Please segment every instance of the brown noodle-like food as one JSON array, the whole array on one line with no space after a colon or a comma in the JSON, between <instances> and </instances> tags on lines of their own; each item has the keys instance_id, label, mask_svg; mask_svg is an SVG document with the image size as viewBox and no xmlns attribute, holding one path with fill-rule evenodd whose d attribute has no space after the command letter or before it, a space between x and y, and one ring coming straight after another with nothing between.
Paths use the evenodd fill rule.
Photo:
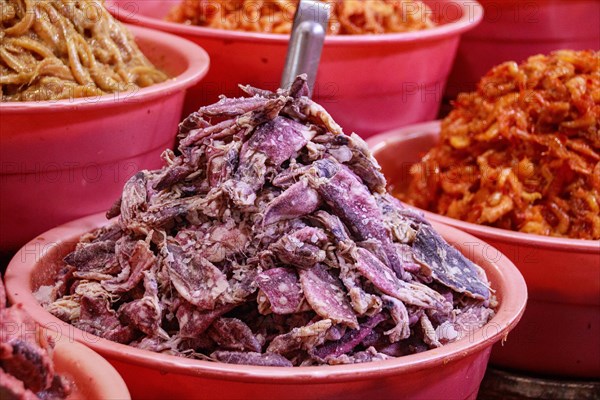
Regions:
<instances>
[{"instance_id":1,"label":"brown noodle-like food","mask_svg":"<svg viewBox=\"0 0 600 400\"><path fill-rule=\"evenodd\" d=\"M565 51L533 56L520 65L510 61L495 67L479 82L477 91L459 95L450 114L442 121L441 140L422 160L411 168L412 179L407 193L398 193L399 197L406 202L437 213L466 221L529 233L585 239L600 240L600 53L591 51Z\"/></svg>"},{"instance_id":2,"label":"brown noodle-like food","mask_svg":"<svg viewBox=\"0 0 600 400\"><path fill-rule=\"evenodd\" d=\"M3 101L31 101L52 100L99 95L149 86L166 80L168 76L155 68L141 52L128 31L108 13L101 0L0 0L0 22L2 29L0 33L0 93Z\"/></svg>"},{"instance_id":3,"label":"brown noodle-like food","mask_svg":"<svg viewBox=\"0 0 600 400\"><path fill-rule=\"evenodd\" d=\"M220 29L275 33L290 33L298 0L184 0L173 8L167 17L169 21ZM431 11L422 1L408 0L338 0L330 1L332 14L330 20L328 34L371 34L394 33L426 29L436 26L431 18Z\"/></svg>"}]
</instances>

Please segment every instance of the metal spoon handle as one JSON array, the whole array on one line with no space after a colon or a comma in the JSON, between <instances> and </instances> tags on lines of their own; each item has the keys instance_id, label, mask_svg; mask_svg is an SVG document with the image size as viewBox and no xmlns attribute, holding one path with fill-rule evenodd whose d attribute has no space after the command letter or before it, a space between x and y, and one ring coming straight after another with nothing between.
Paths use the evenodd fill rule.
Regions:
<instances>
[{"instance_id":1,"label":"metal spoon handle","mask_svg":"<svg viewBox=\"0 0 600 400\"><path fill-rule=\"evenodd\" d=\"M281 88L288 88L297 76L301 74L307 74L307 83L311 94L314 85L321 55L329 18L329 4L324 2L312 0L300 0L295 15L284 68L281 83Z\"/></svg>"}]
</instances>

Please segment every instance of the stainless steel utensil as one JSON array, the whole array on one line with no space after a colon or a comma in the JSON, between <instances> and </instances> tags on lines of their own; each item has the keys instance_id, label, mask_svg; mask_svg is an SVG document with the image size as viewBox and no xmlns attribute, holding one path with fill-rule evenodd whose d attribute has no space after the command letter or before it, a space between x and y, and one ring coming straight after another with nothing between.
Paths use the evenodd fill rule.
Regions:
<instances>
[{"instance_id":1,"label":"stainless steel utensil","mask_svg":"<svg viewBox=\"0 0 600 400\"><path fill-rule=\"evenodd\" d=\"M312 93L315 81L330 14L330 8L328 3L314 0L300 0L295 15L285 64L282 76L281 84L281 88L288 88L297 76L301 74L306 74L310 93Z\"/></svg>"}]
</instances>

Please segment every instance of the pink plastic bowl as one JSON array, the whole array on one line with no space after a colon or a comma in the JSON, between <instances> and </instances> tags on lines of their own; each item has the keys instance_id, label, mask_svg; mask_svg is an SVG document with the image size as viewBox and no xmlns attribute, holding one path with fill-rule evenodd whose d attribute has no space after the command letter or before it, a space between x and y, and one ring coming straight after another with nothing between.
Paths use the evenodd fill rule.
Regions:
<instances>
[{"instance_id":1,"label":"pink plastic bowl","mask_svg":"<svg viewBox=\"0 0 600 400\"><path fill-rule=\"evenodd\" d=\"M173 146L186 89L195 84L206 74L209 66L209 58L205 51L196 45L179 37L138 27L130 26L139 46L152 62L174 78L168 81L132 92L112 94L106 96L54 101L0 103L0 148L0 252L13 252L36 235L64 222L107 209L120 195L124 182L137 170L158 168L161 164L160 155L163 150Z\"/></svg>"},{"instance_id":2,"label":"pink plastic bowl","mask_svg":"<svg viewBox=\"0 0 600 400\"><path fill-rule=\"evenodd\" d=\"M435 226L444 237L485 269L499 300L497 315L483 328L471 331L460 340L437 349L390 360L352 365L286 368L233 365L188 359L151 352L108 341L79 330L59 320L44 310L31 294L40 286L52 284L63 257L72 250L79 235L107 223L103 215L94 215L50 230L23 247L9 264L5 277L7 294L12 301L20 301L37 322L88 345L108 359L123 376L134 398L174 398L315 399L375 399L395 397L429 399L435 398L456 399L475 399L493 344L506 338L507 334L518 322L524 310L527 294L524 278L508 259L476 238L450 227L439 224ZM486 256L484 248L496 255L493 260Z\"/></svg>"},{"instance_id":3,"label":"pink plastic bowl","mask_svg":"<svg viewBox=\"0 0 600 400\"><path fill-rule=\"evenodd\" d=\"M578 377L600 378L600 241L558 238L516 232L469 223L425 211L428 219L453 226L471 234L495 247L513 261L525 278L529 291L529 300L524 318L504 346L495 346L490 363L505 367L544 374ZM419 160L439 140L440 124L436 121L408 127L373 137L368 141L389 182L401 190L408 183L410 166Z\"/></svg>"},{"instance_id":4,"label":"pink plastic bowl","mask_svg":"<svg viewBox=\"0 0 600 400\"><path fill-rule=\"evenodd\" d=\"M89 348L64 336L50 333L56 340L53 358L55 368L57 373L67 377L73 385L72 392L66 400L98 400L113 399L126 400L131 399L128 388L122 378L113 366L98 354Z\"/></svg>"},{"instance_id":5,"label":"pink plastic bowl","mask_svg":"<svg viewBox=\"0 0 600 400\"><path fill-rule=\"evenodd\" d=\"M492 67L506 61L514 61L521 62L529 56L542 53L547 54L556 49L571 49L575 50L600 49L600 30L598 26L600 19L600 3L596 0L533 0L529 1L511 0L479 0L485 11L482 23L462 37L454 66L449 78L445 97L454 98L460 91L473 91L480 78Z\"/></svg>"},{"instance_id":6,"label":"pink plastic bowl","mask_svg":"<svg viewBox=\"0 0 600 400\"><path fill-rule=\"evenodd\" d=\"M382 35L334 36L326 39L313 97L326 108L348 133L354 131L363 137L411 123L433 119L437 114L443 91L456 51L461 34L475 26L482 19L482 7L473 0L425 0L432 7L433 17L441 22L442 26L425 31ZM180 0L107 0L106 6L116 17L124 21L173 33L198 43L209 52L213 66L206 79L192 90L186 99L185 112L195 111L199 105L213 103L221 93L231 96L240 96L237 84L250 84L261 88L276 89L279 85L287 50L289 35L239 32L198 27L163 21L168 12Z\"/></svg>"}]
</instances>

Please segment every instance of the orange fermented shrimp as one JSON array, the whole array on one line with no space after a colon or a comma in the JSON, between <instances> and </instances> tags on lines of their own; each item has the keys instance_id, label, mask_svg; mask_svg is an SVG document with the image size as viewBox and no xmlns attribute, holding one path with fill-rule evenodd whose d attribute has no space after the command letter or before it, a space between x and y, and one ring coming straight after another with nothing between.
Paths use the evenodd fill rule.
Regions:
<instances>
[{"instance_id":1,"label":"orange fermented shrimp","mask_svg":"<svg viewBox=\"0 0 600 400\"><path fill-rule=\"evenodd\" d=\"M173 8L167 17L168 20L187 24L222 29L274 33L290 33L294 15L298 0L184 0ZM410 0L329 0L332 12L328 34L376 34L402 32L426 29L435 26L431 18L431 11L422 1Z\"/></svg>"},{"instance_id":2,"label":"orange fermented shrimp","mask_svg":"<svg viewBox=\"0 0 600 400\"><path fill-rule=\"evenodd\" d=\"M519 65L509 62L497 66L481 79L475 92L460 94L455 102L453 111L442 121L441 140L411 171L411 180L408 191L396 195L406 202L440 214L471 222L535 234L600 240L600 53L592 51L564 51L534 56Z\"/></svg>"}]
</instances>

